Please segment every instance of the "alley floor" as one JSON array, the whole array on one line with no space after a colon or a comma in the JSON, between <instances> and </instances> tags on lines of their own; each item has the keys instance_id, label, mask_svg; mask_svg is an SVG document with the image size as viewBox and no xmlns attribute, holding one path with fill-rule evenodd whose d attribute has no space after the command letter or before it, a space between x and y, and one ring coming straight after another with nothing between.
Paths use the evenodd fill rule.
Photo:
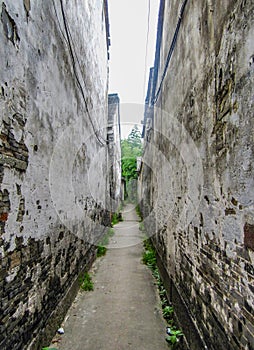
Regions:
<instances>
[{"instance_id":1,"label":"alley floor","mask_svg":"<svg viewBox=\"0 0 254 350\"><path fill-rule=\"evenodd\" d=\"M110 242L108 251L105 256L96 260L90 272L94 283L94 291L88 292L79 292L62 325L65 333L59 337L60 341L51 346L61 350L124 350L128 349L151 350L158 350L169 349L165 340L166 324L162 317L160 302L151 272L141 261L143 247L142 242L143 234L139 229L138 217L133 206L125 205L123 212L124 221L114 226L115 233Z\"/></svg>"}]
</instances>

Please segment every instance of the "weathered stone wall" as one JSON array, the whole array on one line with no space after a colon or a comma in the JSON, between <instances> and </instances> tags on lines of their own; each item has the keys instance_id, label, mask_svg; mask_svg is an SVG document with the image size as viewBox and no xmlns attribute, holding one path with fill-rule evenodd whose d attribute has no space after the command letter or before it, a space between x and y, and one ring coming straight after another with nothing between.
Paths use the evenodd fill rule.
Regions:
<instances>
[{"instance_id":1,"label":"weathered stone wall","mask_svg":"<svg viewBox=\"0 0 254 350\"><path fill-rule=\"evenodd\" d=\"M107 49L108 26L105 19L107 4L102 0L77 1L57 0L36 1L6 0L0 2L0 55L1 59L0 92L1 125L0 130L0 252L1 256L0 285L1 308L0 349L40 349L52 335L59 325L66 309L70 304L71 294L77 287L75 282L80 272L88 267L94 256L95 248L92 244L103 231L103 224L110 219L105 206L108 187L106 182L107 162L106 128L107 124L107 86L108 82ZM92 161L96 153L96 162Z\"/></svg>"},{"instance_id":2,"label":"weathered stone wall","mask_svg":"<svg viewBox=\"0 0 254 350\"><path fill-rule=\"evenodd\" d=\"M122 194L121 191L121 145L120 140L121 140L120 117L120 100L118 94L109 94L108 99L108 126L107 130L108 146L108 152L109 158L108 162L109 174L110 205L111 210L114 214L117 212L121 203Z\"/></svg>"},{"instance_id":3,"label":"weathered stone wall","mask_svg":"<svg viewBox=\"0 0 254 350\"><path fill-rule=\"evenodd\" d=\"M181 325L192 349L205 348L204 342L198 347L191 337L187 320L193 320L209 349L254 349L254 251L254 217L253 213L254 195L254 141L253 137L254 123L253 113L254 79L254 5L252 1L211 0L206 2L189 0L184 11L178 37L154 111L154 129L149 135L153 148L148 143L144 158L143 179L151 177L150 183L143 183L143 203L148 209L146 227L156 246L161 263L164 277L168 282L167 288L171 298L176 295L189 312L187 316L175 305ZM177 23L180 6L179 1L165 1L162 29L162 39L159 52L157 90ZM154 215L149 216L154 208Z\"/></svg>"}]
</instances>

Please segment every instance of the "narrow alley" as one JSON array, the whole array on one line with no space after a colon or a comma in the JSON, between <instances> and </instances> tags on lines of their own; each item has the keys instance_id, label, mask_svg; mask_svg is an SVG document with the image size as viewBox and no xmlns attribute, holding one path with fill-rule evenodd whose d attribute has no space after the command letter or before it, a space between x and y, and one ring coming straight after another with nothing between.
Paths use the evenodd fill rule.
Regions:
<instances>
[{"instance_id":1,"label":"narrow alley","mask_svg":"<svg viewBox=\"0 0 254 350\"><path fill-rule=\"evenodd\" d=\"M254 39L254 0L0 0L0 321L0 350L46 350L60 326L65 330L50 347L62 350L124 350L128 349L162 350L168 347L176 350L254 350ZM97 259L98 248L113 224L115 233L110 239L106 255ZM125 205L124 221L117 224L124 202L135 203L142 220L142 232L133 206ZM82 280L89 273L92 277L95 290L81 293ZM143 230L148 238L143 258Z\"/></svg>"},{"instance_id":2,"label":"narrow alley","mask_svg":"<svg viewBox=\"0 0 254 350\"><path fill-rule=\"evenodd\" d=\"M80 291L68 312L63 324L64 334L55 338L61 340L51 346L61 350L96 350L100 349L109 350L115 350L138 349L143 350L168 349L165 339L166 329L166 324L162 316L160 301L154 279L149 269L142 263L143 239L143 234L139 229L139 221L133 205L127 204L123 211L123 221L114 226L115 233L109 244L109 248L105 256L96 260L92 268L92 278L94 282L94 291Z\"/></svg>"}]
</instances>

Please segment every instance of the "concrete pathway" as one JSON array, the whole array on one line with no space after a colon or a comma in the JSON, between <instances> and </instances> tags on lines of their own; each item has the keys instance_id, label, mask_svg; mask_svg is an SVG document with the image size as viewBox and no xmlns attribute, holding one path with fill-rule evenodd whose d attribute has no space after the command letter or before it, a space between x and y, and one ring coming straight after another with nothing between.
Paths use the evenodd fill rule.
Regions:
<instances>
[{"instance_id":1,"label":"concrete pathway","mask_svg":"<svg viewBox=\"0 0 254 350\"><path fill-rule=\"evenodd\" d=\"M159 299L150 270L141 262L142 250L142 233L139 229L138 219L135 210L132 205L126 205L123 212L124 221L114 226L115 235L111 238L110 247L105 256L96 260L91 272L94 283L94 292L79 292L65 319L63 326L65 333L58 344L53 345L61 350L124 350L128 349L143 350L159 350L168 349L165 339L166 324L162 317Z\"/></svg>"}]
</instances>

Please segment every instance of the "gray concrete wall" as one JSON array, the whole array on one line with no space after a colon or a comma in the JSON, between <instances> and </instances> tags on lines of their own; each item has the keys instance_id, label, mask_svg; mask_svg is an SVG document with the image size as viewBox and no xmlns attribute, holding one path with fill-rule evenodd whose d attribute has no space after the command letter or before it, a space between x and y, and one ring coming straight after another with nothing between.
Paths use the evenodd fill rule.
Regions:
<instances>
[{"instance_id":1,"label":"gray concrete wall","mask_svg":"<svg viewBox=\"0 0 254 350\"><path fill-rule=\"evenodd\" d=\"M0 53L1 61L0 84L0 105L1 115L0 138L0 226L1 230L0 243L1 264L0 281L1 315L0 349L25 349L33 341L31 349L40 349L58 327L69 302L63 303L57 312L53 312L69 292L80 272L87 267L94 256L95 249L93 244L102 233L109 218L105 205L108 188L106 131L107 123L107 95L108 79L107 56L107 39L105 15L106 1L62 1L64 16L60 0L48 1L0 0Z\"/></svg>"},{"instance_id":2,"label":"gray concrete wall","mask_svg":"<svg viewBox=\"0 0 254 350\"><path fill-rule=\"evenodd\" d=\"M253 18L254 10L253 1L208 1L204 3L190 0L186 5L176 45L154 111L154 130L149 134L147 146L143 159L143 180L143 192L142 204L146 209L145 222L149 235L153 237L168 285L168 294L179 296L182 303L210 349L254 349L254 294L254 270L253 265L254 257L253 230L254 178L253 162L254 158L253 120L254 34ZM162 37L160 48L159 72L156 89L158 89L166 59L178 19L180 7L179 1L173 0L165 3ZM179 318L192 350L197 348L186 324L187 317L179 311Z\"/></svg>"}]
</instances>

